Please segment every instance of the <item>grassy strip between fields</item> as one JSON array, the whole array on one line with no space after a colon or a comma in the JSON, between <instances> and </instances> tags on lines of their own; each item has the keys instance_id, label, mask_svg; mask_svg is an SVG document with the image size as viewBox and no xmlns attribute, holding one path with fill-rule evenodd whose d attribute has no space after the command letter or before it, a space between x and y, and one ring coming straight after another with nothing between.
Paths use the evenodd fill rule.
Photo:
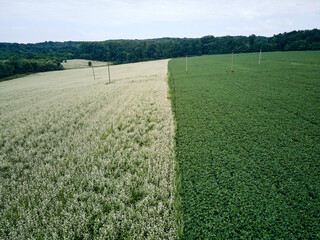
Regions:
<instances>
[{"instance_id":1,"label":"grassy strip between fields","mask_svg":"<svg viewBox=\"0 0 320 240\"><path fill-rule=\"evenodd\" d=\"M258 63L258 53L234 55L234 73L230 73L231 55L220 55L189 58L188 72L185 72L185 59L174 59L169 62L170 77L169 81L172 104L176 123L176 152L181 178L181 206L183 217L183 239L298 239L320 239L320 227L320 145L319 141L320 129L320 81L320 52L278 52L276 53L263 53L260 66Z\"/></svg>"},{"instance_id":2,"label":"grassy strip between fields","mask_svg":"<svg viewBox=\"0 0 320 240\"><path fill-rule=\"evenodd\" d=\"M10 80L24 77L29 75L31 74L18 74L14 75L6 77L0 78L0 82L6 81Z\"/></svg>"}]
</instances>

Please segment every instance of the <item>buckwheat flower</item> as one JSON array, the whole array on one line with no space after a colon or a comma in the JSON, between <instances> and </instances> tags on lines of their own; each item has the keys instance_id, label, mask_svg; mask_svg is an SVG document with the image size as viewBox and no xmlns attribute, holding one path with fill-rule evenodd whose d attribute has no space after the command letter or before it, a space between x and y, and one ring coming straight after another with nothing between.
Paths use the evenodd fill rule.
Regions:
<instances>
[{"instance_id":1,"label":"buckwheat flower","mask_svg":"<svg viewBox=\"0 0 320 240\"><path fill-rule=\"evenodd\" d=\"M177 227L175 219L174 196L175 163L174 158L174 124L168 94L168 87L166 79L168 60L112 66L112 84L106 84L107 67L96 68L96 81L92 80L90 69L82 69L54 72L41 73L10 81L0 83L0 208L0 239L73 239L77 238L90 239L113 239L121 237L132 239L175 239Z\"/></svg>"}]
</instances>

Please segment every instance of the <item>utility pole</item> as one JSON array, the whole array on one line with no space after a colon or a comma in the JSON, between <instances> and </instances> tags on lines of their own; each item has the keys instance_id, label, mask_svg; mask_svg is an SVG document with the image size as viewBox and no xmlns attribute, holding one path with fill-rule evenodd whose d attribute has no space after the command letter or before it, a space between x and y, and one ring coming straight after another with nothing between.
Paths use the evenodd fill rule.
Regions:
<instances>
[{"instance_id":1,"label":"utility pole","mask_svg":"<svg viewBox=\"0 0 320 240\"><path fill-rule=\"evenodd\" d=\"M187 53L186 56L186 72L188 72L188 64Z\"/></svg>"},{"instance_id":2,"label":"utility pole","mask_svg":"<svg viewBox=\"0 0 320 240\"><path fill-rule=\"evenodd\" d=\"M93 63L91 66L92 68L94 79L95 81L95 75Z\"/></svg>"},{"instance_id":3,"label":"utility pole","mask_svg":"<svg viewBox=\"0 0 320 240\"><path fill-rule=\"evenodd\" d=\"M109 81L109 85L111 83L110 72L109 61L108 64L108 71Z\"/></svg>"},{"instance_id":4,"label":"utility pole","mask_svg":"<svg viewBox=\"0 0 320 240\"><path fill-rule=\"evenodd\" d=\"M259 59L258 63L260 66L261 60L262 49L260 49Z\"/></svg>"},{"instance_id":5,"label":"utility pole","mask_svg":"<svg viewBox=\"0 0 320 240\"><path fill-rule=\"evenodd\" d=\"M234 51L232 51L232 59L231 72L234 72Z\"/></svg>"}]
</instances>

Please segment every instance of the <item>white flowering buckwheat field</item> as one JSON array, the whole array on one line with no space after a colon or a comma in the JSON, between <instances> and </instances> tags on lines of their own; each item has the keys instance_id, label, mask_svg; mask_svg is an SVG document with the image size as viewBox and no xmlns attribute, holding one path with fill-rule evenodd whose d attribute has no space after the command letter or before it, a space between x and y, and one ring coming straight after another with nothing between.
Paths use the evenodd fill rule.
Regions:
<instances>
[{"instance_id":1,"label":"white flowering buckwheat field","mask_svg":"<svg viewBox=\"0 0 320 240\"><path fill-rule=\"evenodd\" d=\"M174 126L170 103L168 99L167 68L167 60L111 66L112 84L106 84L108 75L106 67L95 68L96 80L93 79L92 68L34 74L23 78L0 83L0 239L175 239L177 230L175 219L174 196L175 167L174 158Z\"/></svg>"}]
</instances>

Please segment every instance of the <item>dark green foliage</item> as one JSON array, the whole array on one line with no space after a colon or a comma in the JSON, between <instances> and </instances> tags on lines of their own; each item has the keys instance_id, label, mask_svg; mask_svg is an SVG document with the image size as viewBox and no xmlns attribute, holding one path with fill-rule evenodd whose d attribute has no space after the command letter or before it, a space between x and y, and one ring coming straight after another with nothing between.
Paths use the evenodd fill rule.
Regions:
<instances>
[{"instance_id":1,"label":"dark green foliage","mask_svg":"<svg viewBox=\"0 0 320 240\"><path fill-rule=\"evenodd\" d=\"M320 239L320 120L320 51L315 52L287 52L263 53L261 65L258 65L258 53L235 55L235 73L230 73L231 55L206 56L189 58L188 73L185 72L185 58L175 59L169 62L171 98L177 126L176 135L176 151L181 177L181 188L180 192L184 226L183 239Z\"/></svg>"},{"instance_id":2,"label":"dark green foliage","mask_svg":"<svg viewBox=\"0 0 320 240\"><path fill-rule=\"evenodd\" d=\"M0 59L6 59L11 56L15 56L19 58L30 59L53 59L55 58L61 60L60 62L65 59L73 59L77 53L80 43L81 42L42 42L44 43L29 44L7 43L0 43Z\"/></svg>"},{"instance_id":3,"label":"dark green foliage","mask_svg":"<svg viewBox=\"0 0 320 240\"><path fill-rule=\"evenodd\" d=\"M16 57L10 57L9 60L0 60L0 78L4 78L13 75L23 74L37 72L44 72L48 71L61 70L62 66L59 61L55 61L47 59L35 59L31 60L27 59L20 59Z\"/></svg>"},{"instance_id":4,"label":"dark green foliage","mask_svg":"<svg viewBox=\"0 0 320 240\"><path fill-rule=\"evenodd\" d=\"M0 78L12 75L14 72L14 66L13 66L7 61L0 61Z\"/></svg>"},{"instance_id":5,"label":"dark green foliage","mask_svg":"<svg viewBox=\"0 0 320 240\"><path fill-rule=\"evenodd\" d=\"M27 73L41 72L57 70L61 70L62 68L61 62L66 59L70 59L74 58L77 54L80 43L78 42L66 42L62 43L58 42L43 42L45 43L29 44L5 43L0 43L0 78L6 78L13 75L19 75Z\"/></svg>"},{"instance_id":6,"label":"dark green foliage","mask_svg":"<svg viewBox=\"0 0 320 240\"><path fill-rule=\"evenodd\" d=\"M297 31L275 35L270 38L252 35L248 37L242 36L233 37L229 36L221 37L207 36L200 38L168 38L144 40L115 40L100 42L85 42L80 44L79 51L79 57L81 58L104 61L111 61L115 63L125 63L158 59L182 57L187 54L191 56L209 54L216 54L229 53L233 50L237 52L257 52L261 47L264 51L293 50L313 50L320 49L320 30L314 29L315 30Z\"/></svg>"}]
</instances>

